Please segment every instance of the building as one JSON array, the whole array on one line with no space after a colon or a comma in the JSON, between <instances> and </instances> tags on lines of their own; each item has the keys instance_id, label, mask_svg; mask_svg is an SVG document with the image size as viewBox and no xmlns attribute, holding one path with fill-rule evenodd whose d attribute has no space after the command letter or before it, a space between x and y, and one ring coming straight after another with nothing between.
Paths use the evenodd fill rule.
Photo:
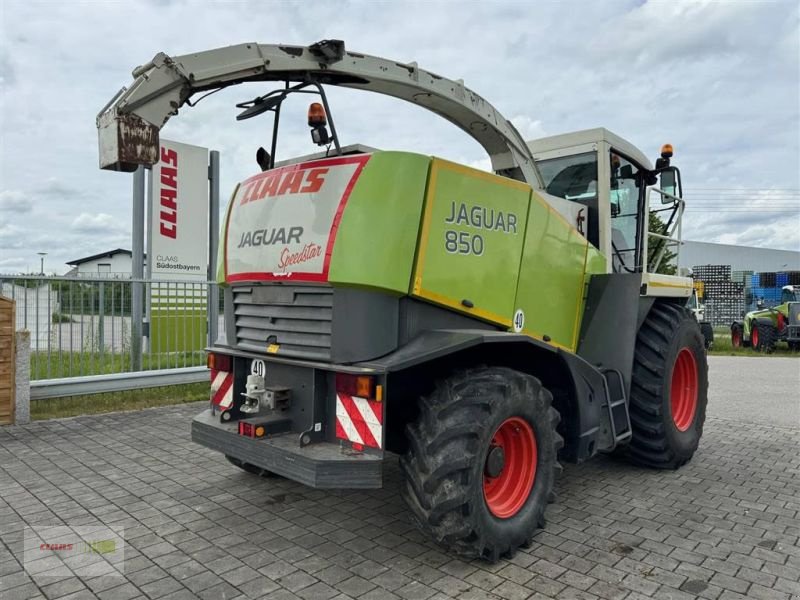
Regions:
<instances>
[{"instance_id":1,"label":"building","mask_svg":"<svg viewBox=\"0 0 800 600\"><path fill-rule=\"evenodd\" d=\"M16 301L16 330L28 330L30 334L31 351L46 351L51 348L52 334L52 315L61 311L58 293L53 289L49 281L28 279L21 279L5 281L0 283L0 295Z\"/></svg>"},{"instance_id":2,"label":"building","mask_svg":"<svg viewBox=\"0 0 800 600\"><path fill-rule=\"evenodd\" d=\"M65 276L86 277L97 277L130 278L132 270L132 252L129 250L118 248L116 249L67 262L72 268Z\"/></svg>"},{"instance_id":3,"label":"building","mask_svg":"<svg viewBox=\"0 0 800 600\"><path fill-rule=\"evenodd\" d=\"M697 265L730 265L731 271L774 272L800 271L800 251L783 250L702 242L692 241L684 241L681 247L679 257L679 266L691 268Z\"/></svg>"}]
</instances>

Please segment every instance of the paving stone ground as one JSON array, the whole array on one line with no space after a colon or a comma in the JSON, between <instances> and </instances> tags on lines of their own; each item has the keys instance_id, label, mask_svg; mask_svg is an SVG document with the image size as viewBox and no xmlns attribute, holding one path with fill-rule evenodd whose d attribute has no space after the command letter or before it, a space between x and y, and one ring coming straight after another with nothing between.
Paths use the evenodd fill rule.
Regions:
<instances>
[{"instance_id":1,"label":"paving stone ground","mask_svg":"<svg viewBox=\"0 0 800 600\"><path fill-rule=\"evenodd\" d=\"M257 478L233 467L223 457L189 442L189 422L202 404L43 422L0 430L0 599L46 598L122 600L130 598L276 599L339 600L539 599L738 598L800 600L800 428L791 420L780 426L761 422L758 416L778 404L797 404L797 370L791 371L786 386L769 396L752 389L753 411L730 418L723 398L712 394L704 437L693 461L679 471L659 472L641 469L605 456L579 466L567 466L558 486L559 499L547 509L548 524L529 549L496 564L461 561L440 551L415 530L399 495L399 473L395 459L387 461L385 489L374 491L316 491L285 480ZM125 528L125 577L30 577L21 566L24 525L79 525L99 522ZM712 359L712 377L735 377L752 363L734 363L737 373L724 374Z\"/></svg>"}]
</instances>

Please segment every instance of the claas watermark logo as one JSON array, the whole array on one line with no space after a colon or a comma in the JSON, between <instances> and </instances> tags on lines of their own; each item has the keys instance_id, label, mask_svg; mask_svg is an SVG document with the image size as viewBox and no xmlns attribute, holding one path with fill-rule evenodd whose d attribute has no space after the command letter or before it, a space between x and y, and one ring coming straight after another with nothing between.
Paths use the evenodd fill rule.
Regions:
<instances>
[{"instance_id":1,"label":"claas watermark logo","mask_svg":"<svg viewBox=\"0 0 800 600\"><path fill-rule=\"evenodd\" d=\"M29 574L60 577L69 576L89 577L122 575L124 564L124 529L102 525L86 526L25 527L23 566Z\"/></svg>"}]
</instances>

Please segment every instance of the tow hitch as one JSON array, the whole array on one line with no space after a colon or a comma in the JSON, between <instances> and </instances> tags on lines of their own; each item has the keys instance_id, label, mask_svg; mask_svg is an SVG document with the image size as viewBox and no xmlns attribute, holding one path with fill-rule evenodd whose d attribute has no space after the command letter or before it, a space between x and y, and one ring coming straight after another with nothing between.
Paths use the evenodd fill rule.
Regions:
<instances>
[{"instance_id":1,"label":"tow hitch","mask_svg":"<svg viewBox=\"0 0 800 600\"><path fill-rule=\"evenodd\" d=\"M245 397L245 402L240 408L241 413L254 414L259 412L262 406L271 411L288 409L290 400L290 388L279 386L266 386L264 377L256 374L249 374L246 381L245 391L241 395Z\"/></svg>"}]
</instances>

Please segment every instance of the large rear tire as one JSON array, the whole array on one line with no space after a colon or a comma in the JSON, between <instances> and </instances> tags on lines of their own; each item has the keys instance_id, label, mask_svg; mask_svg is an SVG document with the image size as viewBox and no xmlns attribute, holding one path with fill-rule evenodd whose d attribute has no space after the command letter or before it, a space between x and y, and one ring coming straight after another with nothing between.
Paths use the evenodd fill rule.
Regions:
<instances>
[{"instance_id":1,"label":"large rear tire","mask_svg":"<svg viewBox=\"0 0 800 600\"><path fill-rule=\"evenodd\" d=\"M774 352L776 346L777 330L773 325L764 323L754 322L752 328L751 338L753 347L755 351L768 354Z\"/></svg>"},{"instance_id":2,"label":"large rear tire","mask_svg":"<svg viewBox=\"0 0 800 600\"><path fill-rule=\"evenodd\" d=\"M708 369L703 337L691 312L674 304L656 302L637 335L631 388L630 409L632 432L629 455L636 463L655 468L677 468L690 460L698 447L706 415L708 379Z\"/></svg>"},{"instance_id":3,"label":"large rear tire","mask_svg":"<svg viewBox=\"0 0 800 600\"><path fill-rule=\"evenodd\" d=\"M544 526L544 513L558 471L557 452L564 442L555 429L561 417L551 405L552 397L536 378L507 368L497 367L479 367L457 373L438 383L431 394L421 400L419 420L406 428L410 451L399 461L405 478L403 494L419 527L442 546L466 558L482 558L491 561L510 555L519 547L529 543L536 529Z\"/></svg>"}]
</instances>

